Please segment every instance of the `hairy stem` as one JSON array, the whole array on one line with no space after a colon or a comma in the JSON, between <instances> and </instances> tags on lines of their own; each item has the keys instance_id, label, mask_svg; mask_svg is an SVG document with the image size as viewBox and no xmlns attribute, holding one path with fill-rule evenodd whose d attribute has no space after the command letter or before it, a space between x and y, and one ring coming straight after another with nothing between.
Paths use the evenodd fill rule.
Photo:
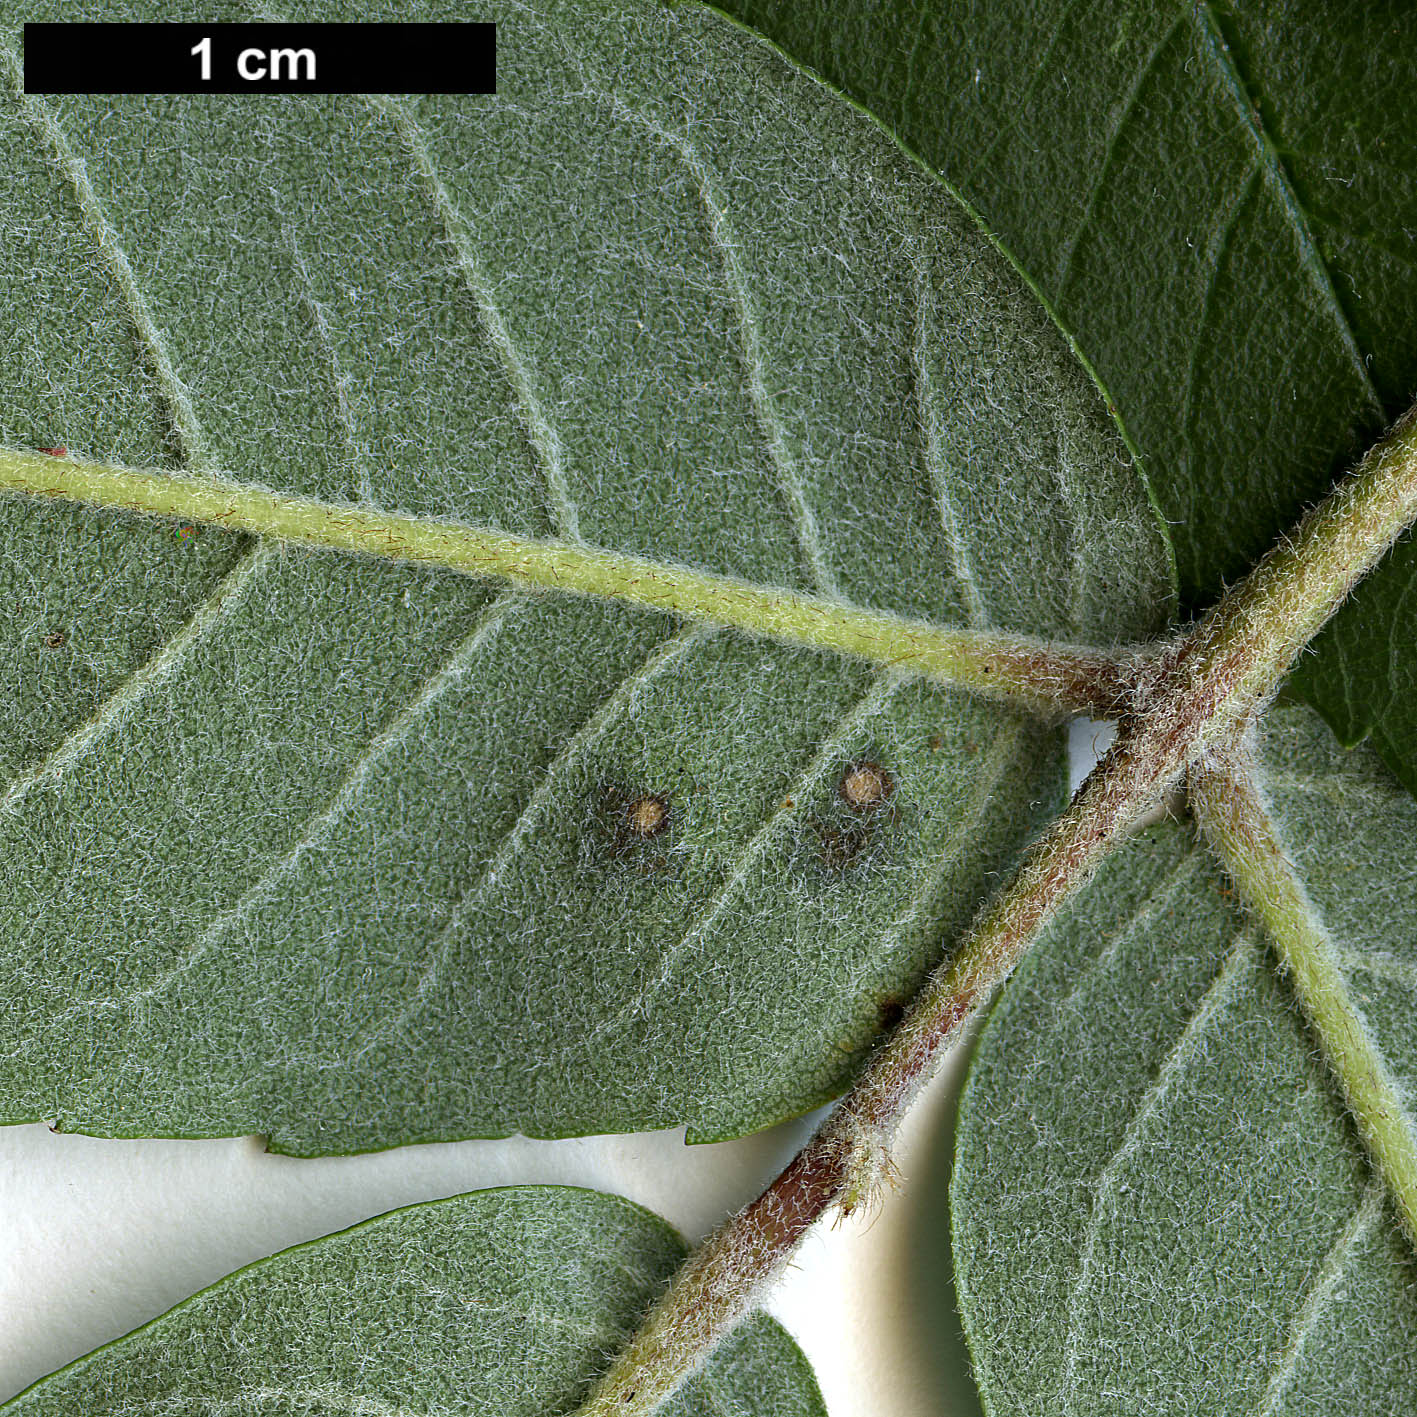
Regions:
<instances>
[{"instance_id":1,"label":"hairy stem","mask_svg":"<svg viewBox=\"0 0 1417 1417\"><path fill-rule=\"evenodd\" d=\"M1162 794L1221 740L1242 741L1258 709L1271 697L1294 658L1417 514L1417 422L1410 412L1342 484L1173 648L1148 666L1114 746L1085 783L1067 812L1031 847L1015 880L983 912L951 957L930 977L898 1029L880 1047L833 1114L765 1193L707 1240L675 1278L634 1339L597 1386L578 1417L647 1417L691 1375L783 1266L813 1221L834 1207L845 1213L873 1197L889 1168L888 1153L897 1125L945 1051L1009 973L1038 933Z\"/></svg>"},{"instance_id":2,"label":"hairy stem","mask_svg":"<svg viewBox=\"0 0 1417 1417\"><path fill-rule=\"evenodd\" d=\"M1417 1242L1417 1137L1397 1087L1354 1002L1323 921L1285 851L1276 825L1268 812L1250 753L1243 748L1194 773L1190 798L1207 837L1247 906L1260 919L1320 1042L1375 1167L1388 1186L1408 1236Z\"/></svg>"},{"instance_id":3,"label":"hairy stem","mask_svg":"<svg viewBox=\"0 0 1417 1417\"><path fill-rule=\"evenodd\" d=\"M716 1232L685 1264L633 1340L603 1379L577 1417L646 1417L673 1393L753 1304L760 1290L780 1271L813 1221L834 1207L846 1214L874 1198L889 1170L888 1153L898 1124L939 1061L1065 899L1085 882L1114 842L1124 835L1184 769L1183 743L1149 722L1121 737L1064 813L1032 848L1014 882L982 913L951 958L932 974L899 1027L871 1058L858 1081L802 1151L760 1197Z\"/></svg>"},{"instance_id":4,"label":"hairy stem","mask_svg":"<svg viewBox=\"0 0 1417 1417\"><path fill-rule=\"evenodd\" d=\"M1345 599L1417 517L1417 410L1415 406L1372 448L1356 469L1218 603L1183 644L1171 678L1191 680L1197 687L1208 681L1218 694L1200 735L1206 743L1230 735L1270 698L1293 661ZM1207 699L1201 694L1195 704L1204 711Z\"/></svg>"},{"instance_id":5,"label":"hairy stem","mask_svg":"<svg viewBox=\"0 0 1417 1417\"><path fill-rule=\"evenodd\" d=\"M1081 712L1103 717L1115 713L1128 696L1128 669L1107 654L998 632L948 628L835 601L570 542L541 541L498 531L359 507L335 505L190 473L125 468L0 448L0 489L202 523L322 547L351 551L612 599L715 622L779 640L840 652L1022 705L1046 716Z\"/></svg>"}]
</instances>

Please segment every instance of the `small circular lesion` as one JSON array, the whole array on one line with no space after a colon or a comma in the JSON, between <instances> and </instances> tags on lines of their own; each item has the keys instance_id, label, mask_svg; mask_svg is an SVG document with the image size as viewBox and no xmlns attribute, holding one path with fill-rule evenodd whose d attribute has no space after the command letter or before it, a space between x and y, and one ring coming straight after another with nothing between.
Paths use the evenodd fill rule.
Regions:
<instances>
[{"instance_id":1,"label":"small circular lesion","mask_svg":"<svg viewBox=\"0 0 1417 1417\"><path fill-rule=\"evenodd\" d=\"M861 759L848 763L842 775L838 790L843 801L854 811L865 812L884 804L894 793L895 783L888 771L877 762L869 759Z\"/></svg>"},{"instance_id":2,"label":"small circular lesion","mask_svg":"<svg viewBox=\"0 0 1417 1417\"><path fill-rule=\"evenodd\" d=\"M880 860L899 836L899 829L909 812L900 799L898 778L885 764L887 756L873 745L863 745L854 756L841 763L832 792L807 815L801 827L803 843L809 844L817 867L829 881L843 883L860 878L865 868Z\"/></svg>"},{"instance_id":3,"label":"small circular lesion","mask_svg":"<svg viewBox=\"0 0 1417 1417\"><path fill-rule=\"evenodd\" d=\"M62 648L67 642L67 631L62 628L55 628L44 634L42 642L45 648L55 650Z\"/></svg>"},{"instance_id":4,"label":"small circular lesion","mask_svg":"<svg viewBox=\"0 0 1417 1417\"><path fill-rule=\"evenodd\" d=\"M648 840L658 836L667 830L670 824L671 810L667 798L656 794L644 793L633 797L624 810L624 819L626 827L633 837L642 840Z\"/></svg>"},{"instance_id":5,"label":"small circular lesion","mask_svg":"<svg viewBox=\"0 0 1417 1417\"><path fill-rule=\"evenodd\" d=\"M636 783L603 779L586 791L581 852L584 864L600 872L613 865L639 876L657 876L670 873L686 818L679 801L682 794L673 795L659 783Z\"/></svg>"}]
</instances>

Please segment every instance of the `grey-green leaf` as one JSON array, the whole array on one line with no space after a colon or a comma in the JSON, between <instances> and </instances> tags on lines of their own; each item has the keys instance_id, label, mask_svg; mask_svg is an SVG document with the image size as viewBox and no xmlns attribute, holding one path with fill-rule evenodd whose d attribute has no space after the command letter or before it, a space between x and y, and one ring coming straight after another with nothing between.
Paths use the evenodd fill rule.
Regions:
<instances>
[{"instance_id":1,"label":"grey-green leaf","mask_svg":"<svg viewBox=\"0 0 1417 1417\"><path fill-rule=\"evenodd\" d=\"M10 498L0 502L0 996L5 999L0 1115L106 1134L264 1134L290 1152L342 1151L513 1130L546 1135L688 1123L697 1138L752 1129L830 1098L1061 789L1058 741L1005 710L852 662L605 603ZM411 99L39 98L10 91L0 107L0 440L135 464L182 465L293 493L569 539L933 618L1107 644L1164 622L1171 593L1163 536L1093 389L1031 294L966 214L869 119L723 18L648 4L501 6L497 96ZM889 800L856 812L838 791L847 765L864 758L888 774ZM385 18L461 18L458 8L396 6ZM142 18L194 18L180 6L142 4Z\"/></svg>"},{"instance_id":2,"label":"grey-green leaf","mask_svg":"<svg viewBox=\"0 0 1417 1417\"><path fill-rule=\"evenodd\" d=\"M724 6L869 107L967 198L1026 268L1095 365L1136 445L1173 531L1185 600L1203 605L1262 553L1412 398L1417 375L1417 136L1408 96L1417 80L1417 29L1405 4L1336 5L1324 0L1145 0L1123 6L1051 0L927 0L884 8L875 1L724 0ZM1409 789L1417 791L1417 642L1412 616L1417 554L1410 546L1393 555L1320 638L1298 677L1302 691L1350 745L1368 736Z\"/></svg>"},{"instance_id":3,"label":"grey-green leaf","mask_svg":"<svg viewBox=\"0 0 1417 1417\"><path fill-rule=\"evenodd\" d=\"M1160 826L1117 854L1027 960L984 1033L962 1103L952 1206L959 1291L980 1388L991 1417L1028 1413L1388 1414L1417 1406L1417 1266L1304 1022L1264 943L1239 915L1224 881L1186 826ZM1264 746L1264 778L1281 835L1340 954L1357 1007L1405 1092L1417 1085L1417 866L1417 808L1368 749L1347 755L1310 711L1294 707L1274 714Z\"/></svg>"},{"instance_id":4,"label":"grey-green leaf","mask_svg":"<svg viewBox=\"0 0 1417 1417\"><path fill-rule=\"evenodd\" d=\"M279 1417L352 1414L356 1417L547 1417L572 1412L685 1253L682 1241L663 1220L618 1197L563 1187L513 1187L412 1206L281 1253L240 1270L133 1333L77 1361L0 1407L15 1417L117 1417L143 1413ZM777 1323L759 1314L748 1319L663 1410L667 1417L825 1417L825 1409L806 1358Z\"/></svg>"}]
</instances>

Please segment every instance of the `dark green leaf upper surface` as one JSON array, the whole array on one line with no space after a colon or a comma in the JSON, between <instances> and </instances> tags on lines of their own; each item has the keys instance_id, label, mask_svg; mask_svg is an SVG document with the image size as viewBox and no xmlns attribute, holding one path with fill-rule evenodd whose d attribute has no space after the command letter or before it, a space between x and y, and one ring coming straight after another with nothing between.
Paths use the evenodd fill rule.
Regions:
<instances>
[{"instance_id":1,"label":"dark green leaf upper surface","mask_svg":"<svg viewBox=\"0 0 1417 1417\"><path fill-rule=\"evenodd\" d=\"M885 672L623 607L11 498L0 503L0 992L0 1115L113 1134L266 1132L281 1149L324 1152L516 1130L543 1135L688 1123L697 1137L749 1130L829 1098L1061 788L1058 742L1007 711ZM1098 643L1136 637L1166 618L1170 574L1158 525L1092 387L1031 295L965 213L871 121L721 17L658 6L505 6L496 97L410 99L39 98L18 93L19 36L11 33L0 132L0 440L134 464L181 465L292 493L569 539L933 618ZM888 788L864 808L842 796L843 774L860 760L878 764Z\"/></svg>"},{"instance_id":2,"label":"dark green leaf upper surface","mask_svg":"<svg viewBox=\"0 0 1417 1417\"><path fill-rule=\"evenodd\" d=\"M1271 0L1248 4L1161 0L1137 4L915 0L891 7L889 20L865 0L815 7L778 0L728 0L725 6L867 105L974 204L1044 293L1097 369L1141 455L1175 540L1184 598L1203 605L1268 547L1417 391L1417 135L1409 98L1417 79L1417 32L1405 3L1335 6L1323 0ZM1417 557L1394 556L1324 636L1299 678L1304 692L1349 744L1367 735L1407 785L1417 791Z\"/></svg>"},{"instance_id":3,"label":"dark green leaf upper surface","mask_svg":"<svg viewBox=\"0 0 1417 1417\"><path fill-rule=\"evenodd\" d=\"M479 1192L400 1210L246 1267L137 1331L65 1368L0 1408L16 1417L133 1417L142 1413L211 1417L550 1417L573 1410L685 1253L683 1243L664 1221L617 1197L568 1188L521 1187ZM826 1417L806 1358L777 1323L757 1315L745 1322L663 1410L667 1417Z\"/></svg>"},{"instance_id":4,"label":"dark green leaf upper surface","mask_svg":"<svg viewBox=\"0 0 1417 1417\"><path fill-rule=\"evenodd\" d=\"M1417 1405L1417 1268L1315 1045L1264 943L1242 919L1207 853L1182 826L1158 827L1117 854L1024 963L983 1035L962 1105L952 1205L959 1290L977 1373L990 1417L1028 1413L1391 1414ZM1417 867L1417 808L1367 749L1348 755L1306 708L1278 712L1265 741L1263 779L1283 841L1331 938L1354 1002L1404 1092L1417 1089Z\"/></svg>"}]
</instances>

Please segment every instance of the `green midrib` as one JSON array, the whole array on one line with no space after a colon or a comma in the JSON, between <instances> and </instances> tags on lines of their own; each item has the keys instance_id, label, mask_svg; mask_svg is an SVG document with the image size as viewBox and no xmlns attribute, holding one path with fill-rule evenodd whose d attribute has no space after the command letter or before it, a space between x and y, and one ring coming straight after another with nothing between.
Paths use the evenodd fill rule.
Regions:
<instances>
[{"instance_id":1,"label":"green midrib","mask_svg":"<svg viewBox=\"0 0 1417 1417\"><path fill-rule=\"evenodd\" d=\"M835 651L976 691L1004 697L1046 714L1088 706L1085 682L1097 680L1096 699L1102 707L1113 676L1109 657L1095 651L991 631L953 629L829 599L577 543L538 540L489 529L369 508L337 505L189 472L136 469L0 448L0 489L107 508L171 517L295 542L500 578L530 586L596 596L706 620L779 640Z\"/></svg>"}]
</instances>

